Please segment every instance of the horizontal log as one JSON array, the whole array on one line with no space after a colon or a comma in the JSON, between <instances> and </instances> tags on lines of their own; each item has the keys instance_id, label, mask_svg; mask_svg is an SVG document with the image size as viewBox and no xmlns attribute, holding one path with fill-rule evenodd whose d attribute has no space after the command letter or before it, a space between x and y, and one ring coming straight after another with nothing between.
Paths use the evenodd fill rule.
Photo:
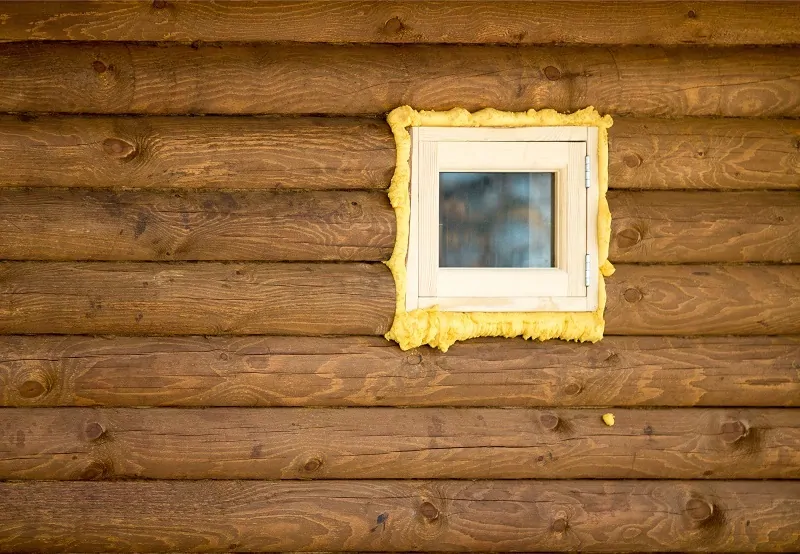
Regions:
<instances>
[{"instance_id":1,"label":"horizontal log","mask_svg":"<svg viewBox=\"0 0 800 554\"><path fill-rule=\"evenodd\" d=\"M320 338L264 337L114 337L0 336L0 406L545 406L800 406L800 337L736 337L694 338L608 336L598 343L541 342L501 339L484 339L455 344L446 354L426 347L404 352L381 337Z\"/></svg>"},{"instance_id":2,"label":"horizontal log","mask_svg":"<svg viewBox=\"0 0 800 554\"><path fill-rule=\"evenodd\" d=\"M712 265L658 266L618 265L616 274L606 280L608 296L605 313L606 333L614 335L767 335L800 333L800 272L797 266L716 266Z\"/></svg>"},{"instance_id":3,"label":"horizontal log","mask_svg":"<svg viewBox=\"0 0 800 554\"><path fill-rule=\"evenodd\" d=\"M658 189L782 189L797 190L800 185L800 122L793 120L753 120L689 118L678 120L616 117L609 133L609 178L611 188Z\"/></svg>"},{"instance_id":4,"label":"horizontal log","mask_svg":"<svg viewBox=\"0 0 800 554\"><path fill-rule=\"evenodd\" d=\"M550 412L530 409L370 408L343 409L267 408L150 409L24 408L4 410L0 431L12 440L0 441L0 479L104 479L127 478L164 479L382 479L455 478L468 479L671 478L675 479L800 478L800 409L706 409L614 410L616 425L608 427L601 418L606 409L558 409Z\"/></svg>"},{"instance_id":5,"label":"horizontal log","mask_svg":"<svg viewBox=\"0 0 800 554\"><path fill-rule=\"evenodd\" d=\"M800 192L739 192L611 191L608 196L612 217L612 237L610 257L613 262L636 263L719 263L762 262L783 263L800 262Z\"/></svg>"},{"instance_id":6,"label":"horizontal log","mask_svg":"<svg viewBox=\"0 0 800 554\"><path fill-rule=\"evenodd\" d=\"M94 187L278 189L282 188L323 189L387 189L396 163L394 140L385 121L376 118L174 117L137 117L27 116L0 115L0 162L6 169L0 177L0 186L29 186Z\"/></svg>"},{"instance_id":7,"label":"horizontal log","mask_svg":"<svg viewBox=\"0 0 800 554\"><path fill-rule=\"evenodd\" d=\"M772 481L693 482L677 481L581 481L326 481L292 482L226 481L152 482L0 482L0 551L166 552L277 551L295 550L492 551L544 550L593 552L666 551L784 552L800 549L800 482Z\"/></svg>"},{"instance_id":8,"label":"horizontal log","mask_svg":"<svg viewBox=\"0 0 800 554\"><path fill-rule=\"evenodd\" d=\"M395 216L385 192L291 191L278 192L262 191L125 191L73 189L0 189L0 258L12 260L226 260L251 261L376 261L388 259L395 243Z\"/></svg>"},{"instance_id":9,"label":"horizontal log","mask_svg":"<svg viewBox=\"0 0 800 554\"><path fill-rule=\"evenodd\" d=\"M389 270L383 264L309 264L133 263L2 262L0 266L0 333L113 334L382 334L388 331L394 311L394 284Z\"/></svg>"},{"instance_id":10,"label":"horizontal log","mask_svg":"<svg viewBox=\"0 0 800 554\"><path fill-rule=\"evenodd\" d=\"M223 264L211 262L192 264L165 263L48 262L0 262L0 334L318 334L385 334L394 315L394 283L387 267L377 264ZM653 266L619 265L607 284L606 335L755 335L800 334L800 274L795 266Z\"/></svg>"},{"instance_id":11,"label":"horizontal log","mask_svg":"<svg viewBox=\"0 0 800 554\"><path fill-rule=\"evenodd\" d=\"M184 117L22 116L0 115L0 164L6 169L0 176L0 187L17 186L176 188L217 188L386 189L394 169L395 145L387 124L378 118ZM689 118L676 120L616 117L610 132L609 171L611 188L640 189L785 189L796 190L800 184L800 156L796 155L800 138L800 122L793 120L762 120Z\"/></svg>"},{"instance_id":12,"label":"horizontal log","mask_svg":"<svg viewBox=\"0 0 800 554\"><path fill-rule=\"evenodd\" d=\"M0 43L0 73L7 77L0 83L0 111L25 112L204 114L309 113L348 114L381 113L406 103L420 109L447 109L457 106L472 110L488 106L506 110L549 108L569 112L592 105L603 113L660 116L696 115L701 116L800 117L800 77L797 73L797 50L791 47L748 48L736 47L718 49L635 47L606 48L590 47L483 46L293 45L227 43L210 45L93 43Z\"/></svg>"},{"instance_id":13,"label":"horizontal log","mask_svg":"<svg viewBox=\"0 0 800 554\"><path fill-rule=\"evenodd\" d=\"M7 1L0 5L0 40L197 41L260 41L418 43L496 43L529 44L566 43L601 44L692 44L724 45L747 44L800 44L800 32L792 22L800 17L800 10L793 3L771 2L696 2L689 5L664 1L635 5L625 2L478 2L462 5L441 1L414 2L392 1L371 2L357 1L330 3L317 0L296 2L268 2L218 0L214 3L175 1L156 3L149 1L75 1L65 4L42 1Z\"/></svg>"}]
</instances>

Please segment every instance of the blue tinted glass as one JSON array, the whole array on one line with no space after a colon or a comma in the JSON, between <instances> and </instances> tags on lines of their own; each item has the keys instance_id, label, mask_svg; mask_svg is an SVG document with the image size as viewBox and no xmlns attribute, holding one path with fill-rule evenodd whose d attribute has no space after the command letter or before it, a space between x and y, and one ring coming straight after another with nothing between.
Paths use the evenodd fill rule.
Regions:
<instances>
[{"instance_id":1,"label":"blue tinted glass","mask_svg":"<svg viewBox=\"0 0 800 554\"><path fill-rule=\"evenodd\" d=\"M440 199L439 209L440 247L439 267L540 268L554 267L554 195L555 177L553 173L499 173L443 172L439 174Z\"/></svg>"}]
</instances>

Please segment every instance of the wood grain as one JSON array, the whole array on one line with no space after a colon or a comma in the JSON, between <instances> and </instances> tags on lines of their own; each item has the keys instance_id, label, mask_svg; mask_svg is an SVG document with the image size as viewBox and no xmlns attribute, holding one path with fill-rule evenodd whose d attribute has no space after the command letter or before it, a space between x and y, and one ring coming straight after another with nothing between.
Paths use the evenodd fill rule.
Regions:
<instances>
[{"instance_id":1,"label":"wood grain","mask_svg":"<svg viewBox=\"0 0 800 554\"><path fill-rule=\"evenodd\" d=\"M291 191L276 192L260 191L117 191L68 188L54 189L0 189L0 258L13 260L134 260L341 261L377 261L389 258L395 243L395 216L385 192Z\"/></svg>"},{"instance_id":2,"label":"wood grain","mask_svg":"<svg viewBox=\"0 0 800 554\"><path fill-rule=\"evenodd\" d=\"M316 1L259 3L254 1L187 2L180 0L160 3L116 0L103 2L75 1L65 4L38 1L7 1L0 5L0 40L255 41L423 43L500 43L523 44L569 43L598 44L800 44L800 32L792 22L800 18L800 10L794 3L770 2L614 2L480 2L458 3L439 1L415 2L392 1L370 2L361 1L331 2Z\"/></svg>"},{"instance_id":3,"label":"wood grain","mask_svg":"<svg viewBox=\"0 0 800 554\"><path fill-rule=\"evenodd\" d=\"M537 342L518 339L484 339L455 344L447 353L425 347L406 352L381 337L300 338L292 337L113 337L0 336L0 406L519 406L773 406L800 407L800 337L607 337L597 343Z\"/></svg>"},{"instance_id":4,"label":"wood grain","mask_svg":"<svg viewBox=\"0 0 800 554\"><path fill-rule=\"evenodd\" d=\"M3 410L0 429L0 473L0 479L308 479L456 478L465 479L669 478L673 479L800 478L800 409L671 409L649 410L614 409L616 424L609 428L601 418L606 409L559 409L547 411L529 409L365 408L308 410L304 408L113 409L73 408L21 408Z\"/></svg>"},{"instance_id":5,"label":"wood grain","mask_svg":"<svg viewBox=\"0 0 800 554\"><path fill-rule=\"evenodd\" d=\"M760 120L689 118L678 120L616 117L609 133L609 178L611 188L658 189L709 189L716 190L781 189L798 190L800 186L800 122L793 120Z\"/></svg>"},{"instance_id":6,"label":"wood grain","mask_svg":"<svg viewBox=\"0 0 800 554\"><path fill-rule=\"evenodd\" d=\"M622 335L721 335L729 334L752 335L799 334L800 330L800 273L797 266L718 266L712 265L658 266L618 265L616 274L606 280L608 296L605 314L607 334Z\"/></svg>"},{"instance_id":7,"label":"wood grain","mask_svg":"<svg viewBox=\"0 0 800 554\"><path fill-rule=\"evenodd\" d=\"M603 113L657 116L699 116L800 117L800 75L797 69L797 49L792 47L698 49L689 47L514 47L493 46L285 45L229 43L208 45L93 43L0 43L0 111L85 113L236 114L272 113L293 114L377 114L407 103L419 109L447 109L457 106L472 110L489 106L506 110L541 108L571 111L593 105Z\"/></svg>"},{"instance_id":8,"label":"wood grain","mask_svg":"<svg viewBox=\"0 0 800 554\"><path fill-rule=\"evenodd\" d=\"M394 284L389 270L383 264L280 264L258 263L243 264L201 263L120 263L4 262L0 264L0 333L113 334L383 334L388 330L394 311Z\"/></svg>"},{"instance_id":9,"label":"wood grain","mask_svg":"<svg viewBox=\"0 0 800 554\"><path fill-rule=\"evenodd\" d=\"M0 177L0 186L121 187L153 188L304 189L388 189L395 162L394 140L385 121L376 118L186 117L152 117L28 116L0 115L0 163L5 169Z\"/></svg>"},{"instance_id":10,"label":"wood grain","mask_svg":"<svg viewBox=\"0 0 800 554\"><path fill-rule=\"evenodd\" d=\"M608 198L612 215L612 239L609 258L614 262L635 263L723 263L756 262L787 263L800 262L800 192L739 192L609 191Z\"/></svg>"},{"instance_id":11,"label":"wood grain","mask_svg":"<svg viewBox=\"0 0 800 554\"><path fill-rule=\"evenodd\" d=\"M6 170L0 174L0 186L182 188L215 188L386 189L394 172L395 145L387 124L377 118L271 117L182 117L24 116L0 115L0 163ZM800 122L792 120L711 119L707 118L663 119L615 117L610 135L609 168L611 188L638 189L704 189L715 190L798 189L800 185Z\"/></svg>"},{"instance_id":12,"label":"wood grain","mask_svg":"<svg viewBox=\"0 0 800 554\"><path fill-rule=\"evenodd\" d=\"M166 552L278 551L295 550L490 551L544 550L596 552L665 551L785 552L800 549L800 483L783 481L705 482L665 481L589 481L348 481L275 482L241 481L136 482L0 482L0 547L3 551Z\"/></svg>"}]
</instances>

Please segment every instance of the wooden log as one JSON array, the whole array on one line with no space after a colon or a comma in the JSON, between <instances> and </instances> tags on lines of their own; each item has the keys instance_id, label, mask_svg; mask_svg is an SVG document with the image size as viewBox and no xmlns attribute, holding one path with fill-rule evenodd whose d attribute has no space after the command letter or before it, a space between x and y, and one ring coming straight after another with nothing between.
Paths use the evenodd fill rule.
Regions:
<instances>
[{"instance_id":1,"label":"wooden log","mask_svg":"<svg viewBox=\"0 0 800 554\"><path fill-rule=\"evenodd\" d=\"M494 339L474 340L456 344L446 353L426 347L403 353L395 344L378 337L315 338L269 337L114 337L0 336L0 406L548 406L800 406L800 337L727 337L703 338L610 336L595 344Z\"/></svg>"},{"instance_id":2,"label":"wooden log","mask_svg":"<svg viewBox=\"0 0 800 554\"><path fill-rule=\"evenodd\" d=\"M219 188L386 189L395 164L394 141L385 122L375 118L187 117L18 116L0 115L0 165L6 168L0 175L0 186L24 186L175 188ZM611 188L640 189L783 189L798 190L800 170L800 123L795 120L764 120L689 118L677 120L616 117L610 132L609 171Z\"/></svg>"},{"instance_id":3,"label":"wooden log","mask_svg":"<svg viewBox=\"0 0 800 554\"><path fill-rule=\"evenodd\" d=\"M30 116L0 115L0 162L5 169L0 176L0 186L34 186L89 187L281 189L387 189L396 163L394 141L385 120L375 118L171 117L136 117Z\"/></svg>"},{"instance_id":4,"label":"wooden log","mask_svg":"<svg viewBox=\"0 0 800 554\"><path fill-rule=\"evenodd\" d=\"M423 43L498 43L521 44L571 43L594 44L695 44L724 45L747 44L800 44L800 32L792 22L800 18L800 9L792 3L773 2L696 2L689 5L665 1L634 4L627 2L559 2L535 3L515 1L502 3L474 2L462 5L441 1L413 2L391 1L371 2L357 1L332 3L323 1L269 2L218 0L214 3L175 1L153 3L149 1L73 1L66 5L52 2L7 1L0 5L0 40L204 41L249 41Z\"/></svg>"},{"instance_id":5,"label":"wooden log","mask_svg":"<svg viewBox=\"0 0 800 554\"><path fill-rule=\"evenodd\" d=\"M350 46L324 45L216 44L212 45L92 43L0 43L0 73L7 77L0 83L0 111L85 113L238 114L274 113L291 114L376 114L406 103L420 109L447 109L457 106L472 110L489 106L506 110L549 108L569 112L592 105L603 113L660 116L698 115L768 117L799 117L800 106L796 48L788 47L718 49L635 47L605 48L590 47L416 46L368 45Z\"/></svg>"},{"instance_id":6,"label":"wooden log","mask_svg":"<svg viewBox=\"0 0 800 554\"><path fill-rule=\"evenodd\" d=\"M295 550L492 551L544 550L593 552L666 551L785 552L800 549L800 483L795 481L733 481L723 482L648 481L501 481L326 481L292 482L234 481L144 482L0 482L0 548L4 551L164 552L277 551Z\"/></svg>"},{"instance_id":7,"label":"wooden log","mask_svg":"<svg viewBox=\"0 0 800 554\"><path fill-rule=\"evenodd\" d=\"M636 263L719 263L762 262L785 263L800 262L800 192L737 192L611 191L608 197L612 215L612 237L610 257L613 262Z\"/></svg>"},{"instance_id":8,"label":"wooden log","mask_svg":"<svg viewBox=\"0 0 800 554\"><path fill-rule=\"evenodd\" d=\"M278 192L262 191L124 191L69 189L35 189L0 189L0 258L12 260L226 260L249 261L376 261L389 259L395 243L395 216L385 192L293 191Z\"/></svg>"},{"instance_id":9,"label":"wooden log","mask_svg":"<svg viewBox=\"0 0 800 554\"><path fill-rule=\"evenodd\" d=\"M394 284L388 268L381 264L278 264L260 263L240 264L204 263L118 263L0 262L0 333L115 334L382 334L388 331L394 311Z\"/></svg>"},{"instance_id":10,"label":"wooden log","mask_svg":"<svg viewBox=\"0 0 800 554\"><path fill-rule=\"evenodd\" d=\"M800 272L796 266L716 266L712 265L658 266L618 265L616 274L607 279L608 298L605 311L606 333L614 335L767 335L800 333Z\"/></svg>"},{"instance_id":11,"label":"wooden log","mask_svg":"<svg viewBox=\"0 0 800 554\"><path fill-rule=\"evenodd\" d=\"M614 126L610 129L609 178L611 188L657 189L782 189L797 190L800 185L800 122L793 120L747 120L688 118L680 120L637 118L614 118Z\"/></svg>"},{"instance_id":12,"label":"wooden log","mask_svg":"<svg viewBox=\"0 0 800 554\"><path fill-rule=\"evenodd\" d=\"M448 478L471 479L668 478L673 479L800 478L800 411L788 409L671 409L649 410L614 409L615 426L606 426L601 417L608 409L559 409L546 411L529 409L369 408L344 409L266 408L151 409L23 408L4 410L0 430L13 440L0 441L0 479L271 479Z\"/></svg>"}]
</instances>

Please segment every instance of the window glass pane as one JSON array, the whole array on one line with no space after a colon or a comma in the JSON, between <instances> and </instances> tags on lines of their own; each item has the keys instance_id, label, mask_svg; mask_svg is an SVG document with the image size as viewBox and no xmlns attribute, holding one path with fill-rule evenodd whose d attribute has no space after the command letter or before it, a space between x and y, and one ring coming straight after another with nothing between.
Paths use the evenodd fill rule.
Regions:
<instances>
[{"instance_id":1,"label":"window glass pane","mask_svg":"<svg viewBox=\"0 0 800 554\"><path fill-rule=\"evenodd\" d=\"M439 201L440 267L501 268L546 268L555 266L554 243L554 221L555 173L504 173L440 172L439 177L440 196Z\"/></svg>"}]
</instances>

